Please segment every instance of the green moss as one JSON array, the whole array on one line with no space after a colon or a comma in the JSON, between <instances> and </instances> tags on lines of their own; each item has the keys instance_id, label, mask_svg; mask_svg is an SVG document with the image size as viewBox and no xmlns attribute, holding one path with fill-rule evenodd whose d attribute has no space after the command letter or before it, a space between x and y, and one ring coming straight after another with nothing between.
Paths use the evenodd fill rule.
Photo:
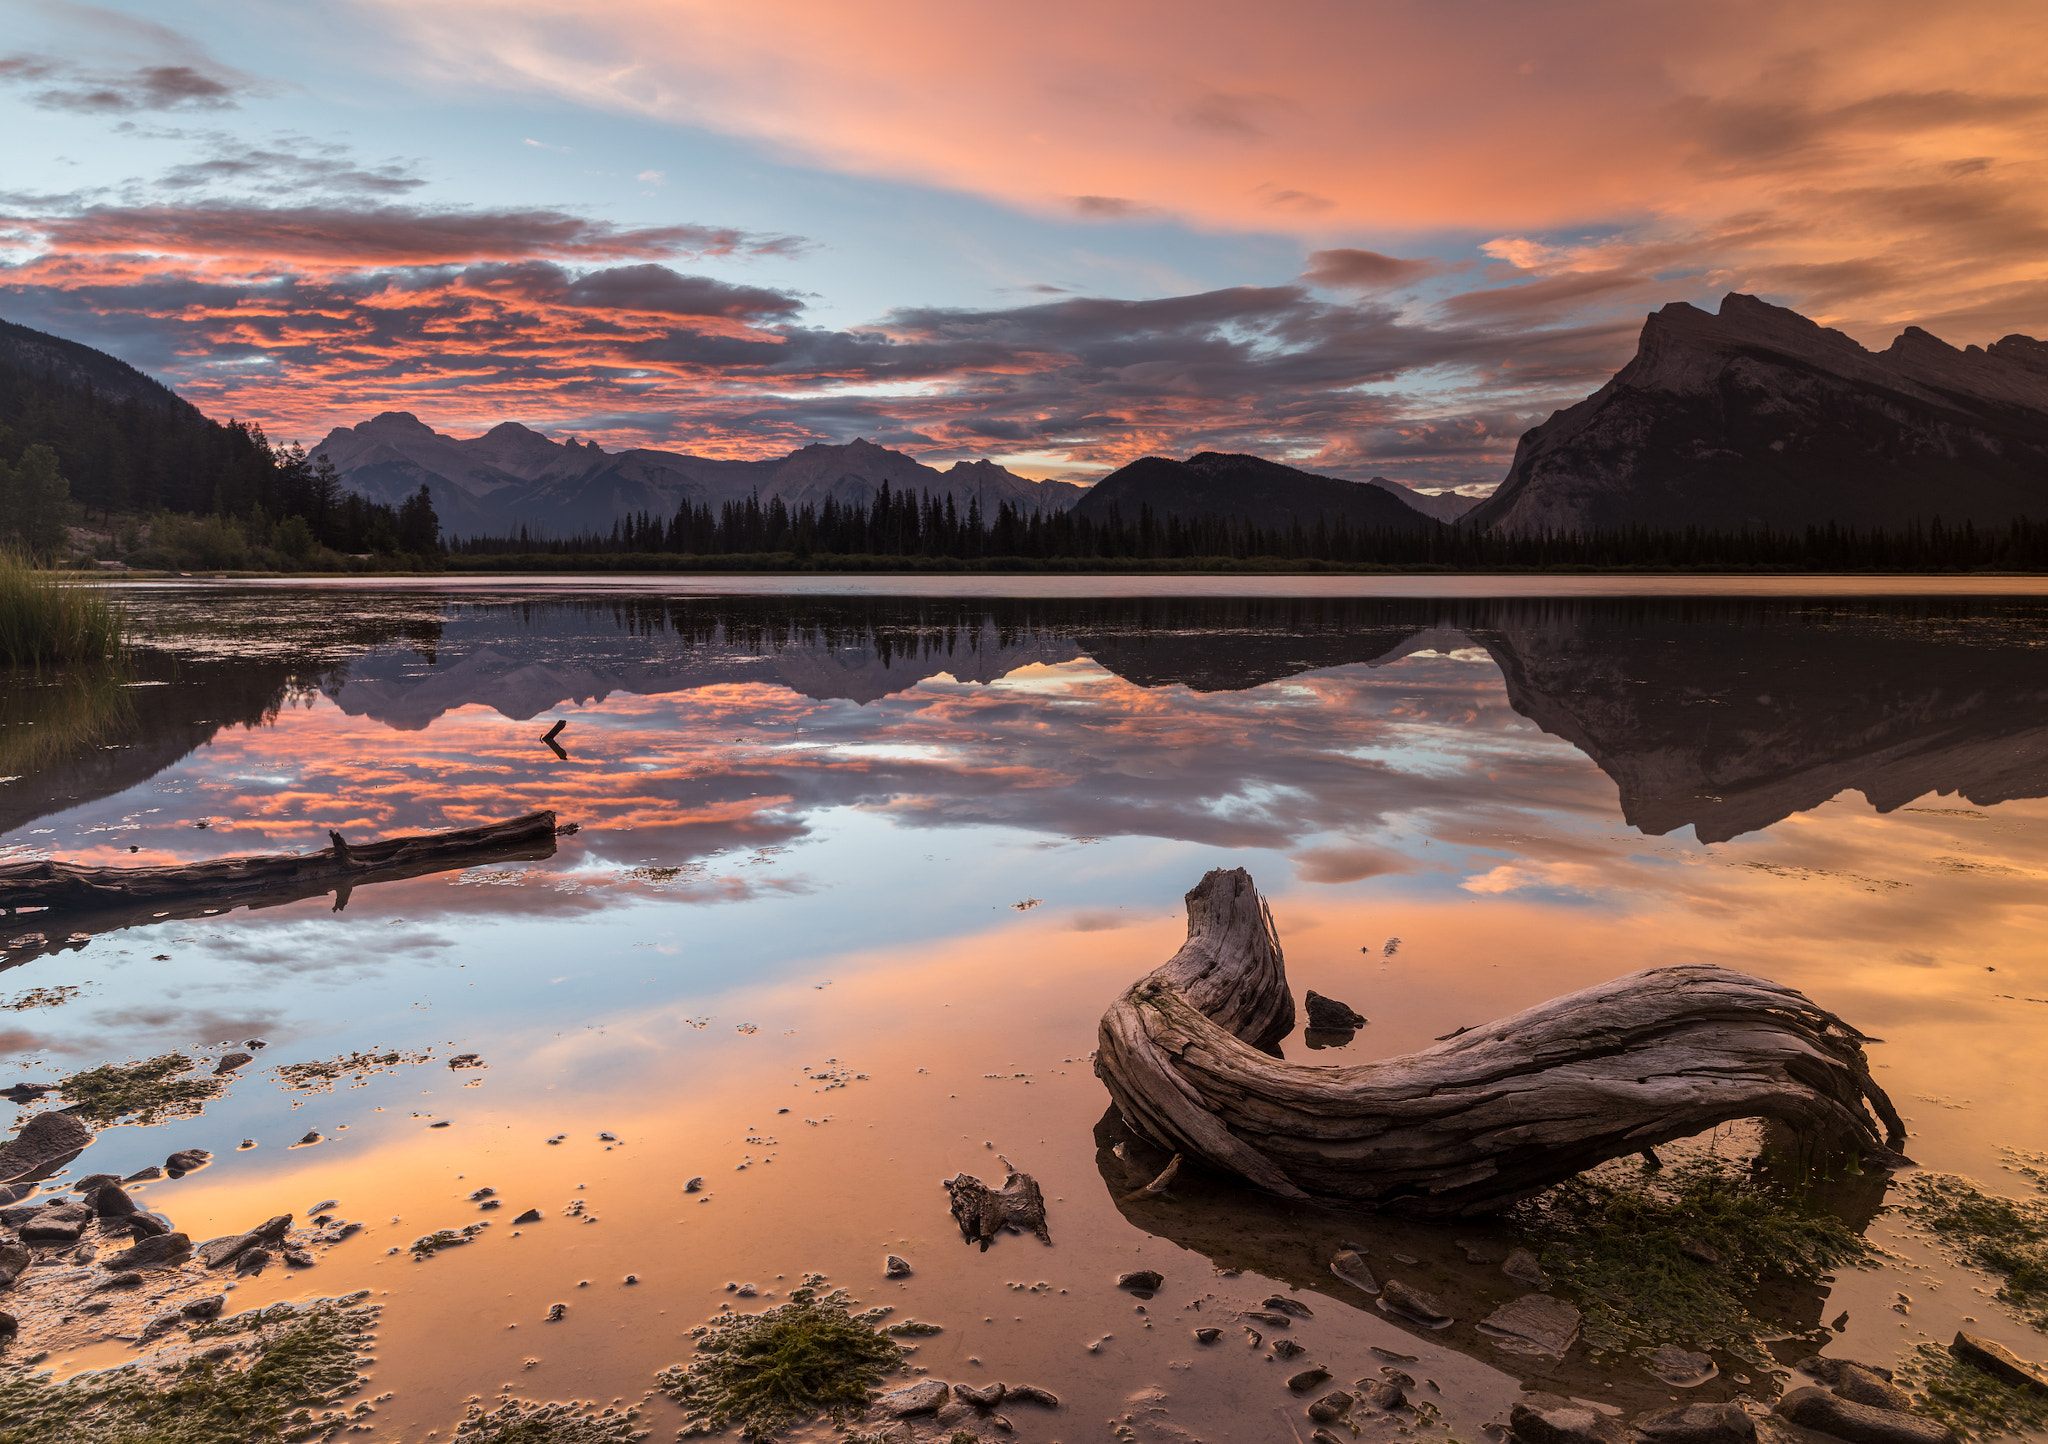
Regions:
<instances>
[{"instance_id":1,"label":"green moss","mask_svg":"<svg viewBox=\"0 0 2048 1444\"><path fill-rule=\"evenodd\" d=\"M2048 1428L2048 1396L2017 1388L1960 1361L1939 1344L1923 1343L1903 1360L1896 1371L1897 1382L1919 1394L1915 1411L1947 1424L1968 1439L1986 1439Z\"/></svg>"},{"instance_id":2,"label":"green moss","mask_svg":"<svg viewBox=\"0 0 2048 1444\"><path fill-rule=\"evenodd\" d=\"M1595 1351L1638 1351L1671 1341L1720 1350L1762 1370L1778 1368L1764 1350L1762 1339L1783 1334L1782 1326L1756 1316L1750 1308L1766 1281L1816 1285L1829 1270L1869 1258L1869 1244L1835 1217L1783 1186L1710 1154L1678 1161L1660 1171L1618 1161L1580 1175L1521 1208L1518 1221L1554 1282L1576 1302L1583 1312L1582 1334ZM1702 1244L1720 1258L1717 1264L1696 1258Z\"/></svg>"},{"instance_id":3,"label":"green moss","mask_svg":"<svg viewBox=\"0 0 2048 1444\"><path fill-rule=\"evenodd\" d=\"M622 1444L646 1438L650 1431L634 1429L637 1410L596 1409L571 1403L534 1404L509 1400L488 1411L474 1404L455 1432L457 1444Z\"/></svg>"},{"instance_id":4,"label":"green moss","mask_svg":"<svg viewBox=\"0 0 2048 1444\"><path fill-rule=\"evenodd\" d=\"M280 1065L272 1071L289 1090L311 1093L331 1091L337 1082L346 1076L354 1083L361 1084L374 1074L391 1071L400 1064L416 1064L428 1061L430 1054L421 1052L358 1052L328 1060Z\"/></svg>"},{"instance_id":5,"label":"green moss","mask_svg":"<svg viewBox=\"0 0 2048 1444\"><path fill-rule=\"evenodd\" d=\"M1919 1174L1904 1183L1899 1211L1920 1224L1961 1260L2003 1281L1997 1297L2034 1327L2048 1332L2048 1198L2015 1199L1987 1193L1967 1178L1943 1174ZM2018 1171L2035 1176L2039 1188L2039 1170L2025 1166L2025 1156L2013 1155L2024 1161Z\"/></svg>"},{"instance_id":6,"label":"green moss","mask_svg":"<svg viewBox=\"0 0 2048 1444\"><path fill-rule=\"evenodd\" d=\"M887 1308L853 1314L842 1290L819 1295L822 1277L808 1274L786 1303L756 1315L724 1315L693 1331L697 1355L688 1365L675 1365L658 1376L659 1387L692 1412L687 1432L713 1432L736 1426L750 1440L763 1440L823 1414L838 1422L864 1413L870 1389L901 1362L907 1351L875 1327Z\"/></svg>"},{"instance_id":7,"label":"green moss","mask_svg":"<svg viewBox=\"0 0 2048 1444\"><path fill-rule=\"evenodd\" d=\"M329 1406L364 1383L356 1356L367 1345L377 1310L361 1294L304 1305L279 1304L193 1331L193 1340L243 1338L250 1348L218 1360L194 1358L181 1364L155 1367L140 1363L74 1377L60 1385L21 1366L0 1366L0 1444L255 1444L259 1441L325 1440L352 1422L349 1414Z\"/></svg>"},{"instance_id":8,"label":"green moss","mask_svg":"<svg viewBox=\"0 0 2048 1444\"><path fill-rule=\"evenodd\" d=\"M126 1121L145 1125L196 1115L225 1088L225 1080L212 1077L184 1077L195 1065L193 1059L174 1052L128 1066L109 1064L66 1078L56 1090L84 1120L103 1127Z\"/></svg>"},{"instance_id":9,"label":"green moss","mask_svg":"<svg viewBox=\"0 0 2048 1444\"><path fill-rule=\"evenodd\" d=\"M415 1260L427 1258L444 1249L464 1245L471 1241L489 1225L487 1221L467 1225L458 1230L443 1229L414 1241L409 1247Z\"/></svg>"}]
</instances>

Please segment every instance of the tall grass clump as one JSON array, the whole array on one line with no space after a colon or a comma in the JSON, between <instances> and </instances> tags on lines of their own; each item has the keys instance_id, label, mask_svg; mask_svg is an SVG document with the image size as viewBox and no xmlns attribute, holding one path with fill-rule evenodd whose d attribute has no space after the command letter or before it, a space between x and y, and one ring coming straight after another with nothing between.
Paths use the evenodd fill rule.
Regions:
<instances>
[{"instance_id":1,"label":"tall grass clump","mask_svg":"<svg viewBox=\"0 0 2048 1444\"><path fill-rule=\"evenodd\" d=\"M53 573L37 569L19 554L0 553L0 662L14 667L108 661L120 653L126 615L101 586L64 583Z\"/></svg>"}]
</instances>

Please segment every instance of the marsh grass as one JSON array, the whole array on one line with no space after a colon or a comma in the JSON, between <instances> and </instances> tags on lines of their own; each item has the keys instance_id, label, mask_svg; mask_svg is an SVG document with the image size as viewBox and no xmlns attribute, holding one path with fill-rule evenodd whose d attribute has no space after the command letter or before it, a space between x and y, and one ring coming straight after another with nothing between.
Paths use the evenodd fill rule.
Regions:
<instances>
[{"instance_id":1,"label":"marsh grass","mask_svg":"<svg viewBox=\"0 0 2048 1444\"><path fill-rule=\"evenodd\" d=\"M255 1444L259 1441L326 1440L353 1422L345 1412L328 1407L363 1383L357 1356L368 1345L377 1310L360 1294L302 1304L281 1303L192 1331L193 1341L238 1338L250 1345L246 1352L220 1360L193 1358L164 1368L137 1362L56 1382L21 1365L0 1366L0 1444Z\"/></svg>"},{"instance_id":2,"label":"marsh grass","mask_svg":"<svg viewBox=\"0 0 2048 1444\"><path fill-rule=\"evenodd\" d=\"M907 1351L875 1327L888 1308L854 1314L843 1290L820 1294L823 1277L809 1274L784 1304L755 1315L722 1315L693 1331L698 1356L657 1375L658 1386L692 1413L686 1433L712 1433L736 1426L748 1440L763 1440L824 1414L838 1424L864 1413L871 1389L904 1360Z\"/></svg>"},{"instance_id":3,"label":"marsh grass","mask_svg":"<svg viewBox=\"0 0 2048 1444\"><path fill-rule=\"evenodd\" d=\"M1780 1368L1764 1350L1763 1339L1783 1334L1783 1325L1757 1316L1751 1307L1769 1285L1782 1282L1817 1287L1828 1271L1872 1257L1867 1241L1804 1194L1716 1155L1686 1158L1658 1171L1618 1161L1580 1175L1523 1207L1518 1221L1546 1270L1583 1311L1582 1335L1596 1351L1637 1351L1670 1341L1719 1350L1765 1371ZM1717 1264L1698 1259L1701 1244L1720 1258Z\"/></svg>"},{"instance_id":4,"label":"marsh grass","mask_svg":"<svg viewBox=\"0 0 2048 1444\"><path fill-rule=\"evenodd\" d=\"M1967 1439L1988 1439L2048 1428L2048 1397L2015 1387L1954 1358L1945 1347L1932 1343L1922 1343L1898 1365L1896 1381L1920 1395L1915 1411L1945 1423Z\"/></svg>"},{"instance_id":5,"label":"marsh grass","mask_svg":"<svg viewBox=\"0 0 2048 1444\"><path fill-rule=\"evenodd\" d=\"M125 621L125 611L110 599L105 587L61 580L59 574L37 569L18 554L0 552L0 662L14 667L110 661L120 653Z\"/></svg>"},{"instance_id":6,"label":"marsh grass","mask_svg":"<svg viewBox=\"0 0 2048 1444\"><path fill-rule=\"evenodd\" d=\"M1919 1174L1904 1183L1899 1211L1923 1227L1960 1260L2003 1281L1996 1297L2037 1330L2048 1331L2048 1197L2014 1198L1988 1193L1969 1179L1947 1174ZM2040 1156L2009 1153L2016 1171L2033 1178L2038 1193L2048 1195L2048 1187L2044 1187Z\"/></svg>"},{"instance_id":7,"label":"marsh grass","mask_svg":"<svg viewBox=\"0 0 2048 1444\"><path fill-rule=\"evenodd\" d=\"M194 1060L184 1054L172 1053L129 1065L108 1064L65 1078L56 1090L79 1116L101 1128L125 1121L145 1125L196 1115L225 1088L226 1079L208 1076L186 1077L195 1066Z\"/></svg>"}]
</instances>

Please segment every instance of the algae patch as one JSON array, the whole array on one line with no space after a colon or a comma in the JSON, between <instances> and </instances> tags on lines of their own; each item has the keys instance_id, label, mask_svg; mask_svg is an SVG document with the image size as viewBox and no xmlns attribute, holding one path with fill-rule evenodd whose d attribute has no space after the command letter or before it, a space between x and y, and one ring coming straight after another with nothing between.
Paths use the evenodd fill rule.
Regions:
<instances>
[{"instance_id":1,"label":"algae patch","mask_svg":"<svg viewBox=\"0 0 2048 1444\"><path fill-rule=\"evenodd\" d=\"M241 1348L160 1365L138 1362L56 1383L20 1365L0 1365L0 1444L222 1444L226 1441L323 1441L353 1422L357 1415L329 1406L364 1383L359 1352L368 1345L377 1310L360 1294L302 1305L281 1303L192 1331L193 1341L236 1340Z\"/></svg>"},{"instance_id":2,"label":"algae patch","mask_svg":"<svg viewBox=\"0 0 2048 1444\"><path fill-rule=\"evenodd\" d=\"M621 1410L560 1402L537 1405L508 1399L490 1410L474 1404L455 1431L456 1444L625 1444L646 1438L651 1431L635 1429L636 1409Z\"/></svg>"},{"instance_id":3,"label":"algae patch","mask_svg":"<svg viewBox=\"0 0 2048 1444\"><path fill-rule=\"evenodd\" d=\"M127 1065L107 1064L63 1079L56 1091L82 1119L103 1128L124 1121L145 1125L197 1115L225 1088L224 1078L184 1076L196 1066L193 1059L178 1052Z\"/></svg>"},{"instance_id":4,"label":"algae patch","mask_svg":"<svg viewBox=\"0 0 2048 1444\"><path fill-rule=\"evenodd\" d=\"M380 1052L357 1052L332 1059L281 1065L272 1070L288 1090L312 1094L327 1092L346 1076L354 1086L363 1086L373 1074L391 1071L401 1064L417 1064L429 1061L429 1053L388 1050Z\"/></svg>"},{"instance_id":5,"label":"algae patch","mask_svg":"<svg viewBox=\"0 0 2048 1444\"><path fill-rule=\"evenodd\" d=\"M709 1433L736 1426L750 1440L762 1440L823 1414L836 1423L863 1413L872 1387L906 1358L907 1350L876 1327L891 1310L878 1307L855 1315L843 1290L820 1294L823 1276L808 1275L785 1303L755 1315L737 1314L717 1317L692 1332L698 1355L686 1365L675 1365L656 1376L660 1389L692 1412L686 1432Z\"/></svg>"},{"instance_id":6,"label":"algae patch","mask_svg":"<svg viewBox=\"0 0 2048 1444\"><path fill-rule=\"evenodd\" d=\"M2048 1198L2016 1199L1987 1193L1970 1180L1947 1174L1920 1174L1904 1182L1899 1211L1923 1227L1963 1262L2003 1280L1997 1296L2036 1329L2048 1331ZM2040 1188L2040 1169L2028 1166L2030 1155L2012 1155L2022 1161L2019 1171L2033 1176Z\"/></svg>"},{"instance_id":7,"label":"algae patch","mask_svg":"<svg viewBox=\"0 0 2048 1444\"><path fill-rule=\"evenodd\" d=\"M2018 1388L1958 1360L1939 1344L1923 1343L1905 1357L1896 1370L1897 1381L1920 1396L1915 1411L1947 1424L1967 1439L1985 1439L2048 1428L2048 1397Z\"/></svg>"},{"instance_id":8,"label":"algae patch","mask_svg":"<svg viewBox=\"0 0 2048 1444\"><path fill-rule=\"evenodd\" d=\"M1823 1274L1846 1264L1865 1262L1872 1252L1864 1238L1792 1189L1715 1155L1680 1160L1658 1171L1620 1160L1581 1174L1521 1208L1519 1222L1552 1279L1575 1298L1583 1314L1582 1335L1595 1351L1642 1351L1673 1340L1719 1350L1767 1372L1781 1368L1765 1351L1762 1340L1782 1334L1782 1326L1757 1316L1751 1307L1767 1283L1820 1287Z\"/></svg>"}]
</instances>

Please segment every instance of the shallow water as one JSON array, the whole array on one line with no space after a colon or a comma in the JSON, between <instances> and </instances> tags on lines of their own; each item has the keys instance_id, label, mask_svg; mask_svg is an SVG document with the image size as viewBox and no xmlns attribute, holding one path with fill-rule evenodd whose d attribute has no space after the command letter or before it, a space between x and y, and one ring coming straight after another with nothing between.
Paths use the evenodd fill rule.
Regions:
<instances>
[{"instance_id":1,"label":"shallow water","mask_svg":"<svg viewBox=\"0 0 2048 1444\"><path fill-rule=\"evenodd\" d=\"M199 1240L321 1203L368 1226L303 1273L273 1267L230 1294L236 1308L368 1288L385 1307L367 1438L444 1437L471 1396L638 1400L739 1282L777 1300L808 1271L945 1331L920 1342L916 1364L944 1380L1038 1382L1068 1401L1061 1411L1008 1410L1022 1439L1072 1439L1127 1415L1142 1439L1307 1437L1287 1366L1237 1336L1234 1310L1294 1290L1316 1311L1290 1331L1343 1382L1402 1352L1455 1433L1469 1439L1526 1383L1643 1407L1677 1395L1630 1358L1530 1360L1458 1326L1436 1334L1399 1323L1326 1273L1336 1237L1377 1246L1377 1268L1484 1308L1523 1292L1461 1247L1501 1248L1485 1227L1425 1228L1284 1205L1192 1176L1162 1201L1118 1204L1152 1166L1119 1132L1088 1061L1102 1007L1181 943L1181 895L1212 867L1247 867L1272 903L1293 985L1344 999L1372 1019L1345 1047L1289 1057L1350 1062L1427 1047L1439 1035L1641 967L1704 960L1779 979L1874 1035L1872 1067L1908 1119L1914 1159L2021 1193L2001 1150L2048 1148L2040 1051L2048 1000L2038 929L2048 838L2048 600L2017 596L1754 595L1752 582L1691 595L1367 596L1358 582L1247 588L1103 579L901 596L806 581L777 595L668 581L590 588L142 587L130 595L149 636L118 699L10 684L0 758L0 857L159 864L476 824L548 807L581 827L550 854L258 909L140 922L77 940L9 918L0 1003L77 992L5 1015L0 1087L179 1049L212 1059L252 1038L268 1044L200 1116L107 1130L62 1177L135 1171L182 1147L213 1150L213 1165L137 1195ZM1834 1352L1878 1361L1968 1325L2036 1358L2043 1340L1887 1214L1868 1227L1894 1258L1783 1306L1788 1331L1849 1315ZM1045 1185L1053 1245L1007 1235L985 1254L962 1245L938 1182L963 1170L997 1181L1002 1155ZM24 1334L64 1374L133 1356L119 1309ZM402 1060L313 1093L286 1088L278 1066L395 1050ZM476 1242L415 1262L413 1239L484 1219ZM1776 1393L1730 1368L1690 1397ZM1144 1266L1168 1279L1142 1306L1111 1281ZM916 1272L884 1281L887 1252Z\"/></svg>"}]
</instances>

